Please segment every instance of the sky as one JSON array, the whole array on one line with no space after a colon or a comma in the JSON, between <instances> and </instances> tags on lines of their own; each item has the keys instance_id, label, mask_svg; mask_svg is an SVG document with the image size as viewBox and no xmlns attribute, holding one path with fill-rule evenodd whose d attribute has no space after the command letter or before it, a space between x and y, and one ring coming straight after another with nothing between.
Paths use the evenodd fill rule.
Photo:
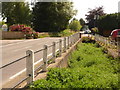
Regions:
<instances>
[{"instance_id":1,"label":"sky","mask_svg":"<svg viewBox=\"0 0 120 90\"><path fill-rule=\"evenodd\" d=\"M104 12L108 14L118 12L118 7L118 3L120 0L69 0L73 2L74 2L74 9L78 10L77 15L75 16L73 16L79 20L81 18L83 18L85 21L85 14L87 14L87 13L90 9L94 9L96 7L103 6L104 10ZM30 0L25 0L28 1L32 1ZM51 0L47 0L45 1L49 1ZM35 0L31 0L33 1ZM62 0L64 1L66 0ZM119 8L119 12L120 10ZM119 7L120 8L120 5Z\"/></svg>"},{"instance_id":2,"label":"sky","mask_svg":"<svg viewBox=\"0 0 120 90\"><path fill-rule=\"evenodd\" d=\"M85 13L86 15L89 10L90 9L88 8L93 9L96 7L103 6L104 10L104 12L108 14L118 12L118 9L120 12L120 4L119 2L119 6L118 8L118 3L120 0L69 0L74 2L74 9L78 10L78 12L76 16L73 16L79 20L81 18L83 18L85 21ZM25 0L30 2L31 1L35 1L33 0ZM49 1L51 0L47 0L45 1ZM14 0L16 1L18 0Z\"/></svg>"},{"instance_id":3,"label":"sky","mask_svg":"<svg viewBox=\"0 0 120 90\"><path fill-rule=\"evenodd\" d=\"M85 19L85 14L87 14L87 13L90 9L94 9L96 7L103 6L104 10L104 12L108 14L118 12L118 3L120 0L73 0L74 4L74 8L78 10L77 16L74 16L78 19L82 18ZM119 10L120 8L120 2L119 4Z\"/></svg>"}]
</instances>

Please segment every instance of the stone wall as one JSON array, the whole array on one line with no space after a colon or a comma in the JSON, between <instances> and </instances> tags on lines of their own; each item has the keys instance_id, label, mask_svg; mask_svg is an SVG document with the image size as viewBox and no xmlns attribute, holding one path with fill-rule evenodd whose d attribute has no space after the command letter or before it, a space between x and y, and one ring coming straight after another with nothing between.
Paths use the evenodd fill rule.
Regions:
<instances>
[{"instance_id":1,"label":"stone wall","mask_svg":"<svg viewBox=\"0 0 120 90\"><path fill-rule=\"evenodd\" d=\"M2 35L2 39L19 39L24 38L24 33L20 32L11 32L5 31L1 31Z\"/></svg>"}]
</instances>

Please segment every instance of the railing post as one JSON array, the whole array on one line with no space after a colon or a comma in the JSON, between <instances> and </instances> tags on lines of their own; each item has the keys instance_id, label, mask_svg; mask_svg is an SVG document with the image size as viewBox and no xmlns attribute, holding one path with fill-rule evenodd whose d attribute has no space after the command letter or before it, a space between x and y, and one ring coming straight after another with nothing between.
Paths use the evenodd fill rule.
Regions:
<instances>
[{"instance_id":1,"label":"railing post","mask_svg":"<svg viewBox=\"0 0 120 90\"><path fill-rule=\"evenodd\" d=\"M120 35L117 36L117 41L118 53L118 57L120 57Z\"/></svg>"},{"instance_id":2,"label":"railing post","mask_svg":"<svg viewBox=\"0 0 120 90\"><path fill-rule=\"evenodd\" d=\"M76 42L75 37L75 33L73 36L74 40L73 38L74 43L73 44Z\"/></svg>"},{"instance_id":3,"label":"railing post","mask_svg":"<svg viewBox=\"0 0 120 90\"><path fill-rule=\"evenodd\" d=\"M64 39L64 52L66 52L66 36Z\"/></svg>"},{"instance_id":4,"label":"railing post","mask_svg":"<svg viewBox=\"0 0 120 90\"><path fill-rule=\"evenodd\" d=\"M43 56L43 61L44 63L42 71L47 71L47 45L44 45Z\"/></svg>"},{"instance_id":5,"label":"railing post","mask_svg":"<svg viewBox=\"0 0 120 90\"><path fill-rule=\"evenodd\" d=\"M53 62L55 62L56 54L56 44L57 43L53 42L52 55L53 53Z\"/></svg>"},{"instance_id":6,"label":"railing post","mask_svg":"<svg viewBox=\"0 0 120 90\"><path fill-rule=\"evenodd\" d=\"M62 54L62 41L63 40L59 39L59 56L63 55Z\"/></svg>"},{"instance_id":7,"label":"railing post","mask_svg":"<svg viewBox=\"0 0 120 90\"><path fill-rule=\"evenodd\" d=\"M78 41L80 37L78 32L77 37L77 41Z\"/></svg>"},{"instance_id":8,"label":"railing post","mask_svg":"<svg viewBox=\"0 0 120 90\"><path fill-rule=\"evenodd\" d=\"M34 52L31 50L27 50L26 53L26 55L30 55L26 58L26 75L29 76L30 76L27 80L27 84L29 84L34 81Z\"/></svg>"},{"instance_id":9,"label":"railing post","mask_svg":"<svg viewBox=\"0 0 120 90\"><path fill-rule=\"evenodd\" d=\"M69 39L70 39L68 35L68 49L69 49L70 44L70 40Z\"/></svg>"},{"instance_id":10,"label":"railing post","mask_svg":"<svg viewBox=\"0 0 120 90\"><path fill-rule=\"evenodd\" d=\"M70 37L70 46L72 46L72 34Z\"/></svg>"},{"instance_id":11,"label":"railing post","mask_svg":"<svg viewBox=\"0 0 120 90\"><path fill-rule=\"evenodd\" d=\"M81 38L82 34L80 32L79 34L79 38Z\"/></svg>"}]
</instances>

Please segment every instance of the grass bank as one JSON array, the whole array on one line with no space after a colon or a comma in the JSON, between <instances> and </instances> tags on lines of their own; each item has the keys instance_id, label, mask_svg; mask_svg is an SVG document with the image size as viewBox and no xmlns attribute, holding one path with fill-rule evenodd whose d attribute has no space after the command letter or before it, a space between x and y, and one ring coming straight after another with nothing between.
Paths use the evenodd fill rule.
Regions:
<instances>
[{"instance_id":1,"label":"grass bank","mask_svg":"<svg viewBox=\"0 0 120 90\"><path fill-rule=\"evenodd\" d=\"M81 43L83 44L79 44L76 51L73 52L69 60L69 67L67 68L59 68L49 69L49 73L48 71L46 80L42 79L43 80L38 80L34 82L30 85L30 89L35 89L37 88L42 89L47 88L45 89L58 88L70 88L68 89L83 88L118 88L118 71L119 73L118 64L118 60L116 59L114 59L108 56L107 54L103 53L104 49L101 47L99 47L99 49L97 44L89 43Z\"/></svg>"}]
</instances>

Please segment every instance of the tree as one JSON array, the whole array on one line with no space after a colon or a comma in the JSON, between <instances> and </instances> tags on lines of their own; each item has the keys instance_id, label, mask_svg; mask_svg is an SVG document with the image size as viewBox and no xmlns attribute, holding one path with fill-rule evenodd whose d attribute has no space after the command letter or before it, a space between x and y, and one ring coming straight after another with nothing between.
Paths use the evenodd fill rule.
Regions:
<instances>
[{"instance_id":1,"label":"tree","mask_svg":"<svg viewBox=\"0 0 120 90\"><path fill-rule=\"evenodd\" d=\"M75 20L71 21L71 22L69 26L70 29L75 31L79 31L80 30L82 26L81 26L79 21L78 20Z\"/></svg>"},{"instance_id":2,"label":"tree","mask_svg":"<svg viewBox=\"0 0 120 90\"><path fill-rule=\"evenodd\" d=\"M73 4L70 2L38 2L35 5L34 9L33 7L33 25L35 30L39 32L54 32L64 30L67 26L69 22L69 21L73 16L74 14L75 16L76 12L77 11L73 10Z\"/></svg>"},{"instance_id":3,"label":"tree","mask_svg":"<svg viewBox=\"0 0 120 90\"><path fill-rule=\"evenodd\" d=\"M101 16L105 15L103 8L103 6L99 7L94 8L96 9L91 9L89 10L87 16L86 14L86 19L88 23L90 29L97 26L97 18L98 20L100 15Z\"/></svg>"},{"instance_id":4,"label":"tree","mask_svg":"<svg viewBox=\"0 0 120 90\"><path fill-rule=\"evenodd\" d=\"M79 21L82 26L86 25L85 24L85 21L81 18Z\"/></svg>"},{"instance_id":5,"label":"tree","mask_svg":"<svg viewBox=\"0 0 120 90\"><path fill-rule=\"evenodd\" d=\"M117 13L113 14L108 14L100 17L100 19L98 21L98 26L99 32L100 34L105 36L109 36L112 31L112 30L120 28L120 13Z\"/></svg>"},{"instance_id":6,"label":"tree","mask_svg":"<svg viewBox=\"0 0 120 90\"><path fill-rule=\"evenodd\" d=\"M30 25L31 21L31 11L30 11L28 3L20 2L2 2L2 16L4 21L5 17L7 19L7 23L9 26L13 24L25 24Z\"/></svg>"}]
</instances>

